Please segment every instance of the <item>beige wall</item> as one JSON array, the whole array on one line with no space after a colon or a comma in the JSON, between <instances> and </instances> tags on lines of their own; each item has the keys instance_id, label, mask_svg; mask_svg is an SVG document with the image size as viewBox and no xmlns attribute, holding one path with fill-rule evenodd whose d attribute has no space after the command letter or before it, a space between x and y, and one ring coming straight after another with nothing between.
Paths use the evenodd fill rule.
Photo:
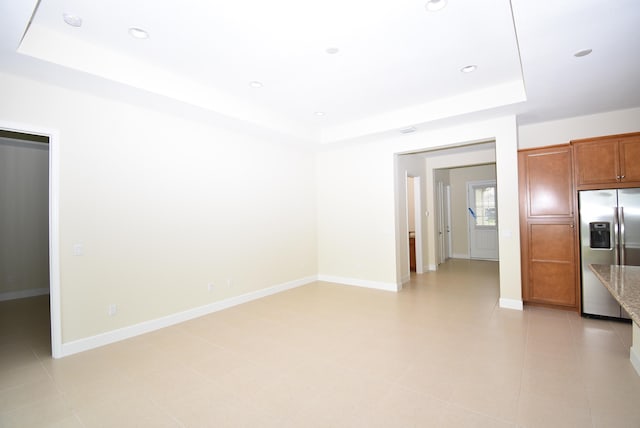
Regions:
<instances>
[{"instance_id":1,"label":"beige wall","mask_svg":"<svg viewBox=\"0 0 640 428\"><path fill-rule=\"evenodd\" d=\"M317 270L315 175L314 154L301 146L297 148L224 128L211 122L193 120L0 73L0 116L1 120L57 130L59 136L60 260L62 323L62 341L67 342L155 319L231 297L315 275ZM75 244L83 244L84 256L74 256L72 250ZM119 313L111 317L106 313L109 304L117 304ZM207 283L215 284L209 293Z\"/></svg>"},{"instance_id":2,"label":"beige wall","mask_svg":"<svg viewBox=\"0 0 640 428\"><path fill-rule=\"evenodd\" d=\"M501 171L496 175L500 190L498 197L498 209L501 214L501 232L499 237L501 257L500 272L501 297L509 301L521 302L518 216L517 173L517 132L514 117L498 119L406 135L389 135L357 144L326 148L318 155L318 209L319 269L321 275L345 278L358 278L388 284L396 284L402 280L405 267L403 255L406 251L406 231L401 227L406 218L400 210L403 205L398 194L404 193L404 184L396 184L405 175L400 166L394 173L394 158L397 153L413 153L431 148L483 141L496 141L495 157ZM433 245L427 250L433 255ZM433 231L433 224L429 224L428 229ZM429 184L424 188L429 192ZM432 215L426 221L431 222Z\"/></svg>"},{"instance_id":3,"label":"beige wall","mask_svg":"<svg viewBox=\"0 0 640 428\"><path fill-rule=\"evenodd\" d=\"M517 132L513 116L404 135L388 135L346 145L323 147L316 154L303 145L282 144L239 127L231 129L207 116L198 118L127 104L0 73L0 91L9 103L0 103L0 119L55 130L59 140L59 177L62 338L64 343L137 324L290 281L316 276L355 280L368 285L399 286L402 281L408 234L401 230L398 196L398 153L483 141L495 141L498 170L501 263L500 270L501 298L520 302L520 278L517 200ZM111 317L106 313L109 304L118 304L118 313ZM73 247L81 243L84 255L73 256ZM207 283L215 284L211 293L207 289Z\"/></svg>"},{"instance_id":4,"label":"beige wall","mask_svg":"<svg viewBox=\"0 0 640 428\"><path fill-rule=\"evenodd\" d=\"M640 132L640 108L621 110L591 115L570 118L529 125L520 126L518 131L519 135L519 148L522 149L559 144L565 144L572 140L608 135L636 132Z\"/></svg>"},{"instance_id":5,"label":"beige wall","mask_svg":"<svg viewBox=\"0 0 640 428\"><path fill-rule=\"evenodd\" d=\"M0 294L0 300L24 297L47 293L49 288L48 189L48 144L0 137Z\"/></svg>"},{"instance_id":6,"label":"beige wall","mask_svg":"<svg viewBox=\"0 0 640 428\"><path fill-rule=\"evenodd\" d=\"M317 156L318 220L318 267L320 276L382 284L390 286L396 286L396 250L395 197L394 158L392 153L388 153L383 146L371 146L365 150L360 146L341 146L320 151ZM403 178L400 194L406 194ZM398 251L406 253L407 245ZM406 219L402 223L406 233Z\"/></svg>"},{"instance_id":7,"label":"beige wall","mask_svg":"<svg viewBox=\"0 0 640 428\"><path fill-rule=\"evenodd\" d=\"M495 164L449 169L451 187L452 223L452 250L454 258L469 258L468 213L467 190L467 183L471 181L490 180L496 180L496 173Z\"/></svg>"}]
</instances>

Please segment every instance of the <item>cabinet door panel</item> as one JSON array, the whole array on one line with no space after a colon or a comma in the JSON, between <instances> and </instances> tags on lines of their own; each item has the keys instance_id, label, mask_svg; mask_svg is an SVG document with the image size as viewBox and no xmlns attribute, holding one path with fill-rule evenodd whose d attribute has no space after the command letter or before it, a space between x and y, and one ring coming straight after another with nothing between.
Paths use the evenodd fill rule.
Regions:
<instances>
[{"instance_id":1,"label":"cabinet door panel","mask_svg":"<svg viewBox=\"0 0 640 428\"><path fill-rule=\"evenodd\" d=\"M574 248L574 230L571 224L566 224L530 224L529 243L530 241L530 256L532 260L540 260L562 262L573 262Z\"/></svg>"},{"instance_id":2,"label":"cabinet door panel","mask_svg":"<svg viewBox=\"0 0 640 428\"><path fill-rule=\"evenodd\" d=\"M575 270L573 265L568 263L544 262L533 261L530 268L531 274L531 300L539 302L570 306L576 306L576 296L574 284L575 278Z\"/></svg>"},{"instance_id":3,"label":"cabinet door panel","mask_svg":"<svg viewBox=\"0 0 640 428\"><path fill-rule=\"evenodd\" d=\"M582 142L574 145L574 154L576 158L576 181L577 186L595 184L613 184L618 183L619 167L618 140L602 140L591 142Z\"/></svg>"},{"instance_id":4,"label":"cabinet door panel","mask_svg":"<svg viewBox=\"0 0 640 428\"><path fill-rule=\"evenodd\" d=\"M640 137L636 137L632 138L626 139L620 141L620 151L621 175L624 176L621 180L623 182L640 182Z\"/></svg>"},{"instance_id":5,"label":"cabinet door panel","mask_svg":"<svg viewBox=\"0 0 640 428\"><path fill-rule=\"evenodd\" d=\"M539 153L533 152L526 155L527 185L529 196L529 217L552 216L573 216L572 172L572 163L571 148L563 148L557 150Z\"/></svg>"},{"instance_id":6,"label":"cabinet door panel","mask_svg":"<svg viewBox=\"0 0 640 428\"><path fill-rule=\"evenodd\" d=\"M529 285L530 289L529 296L534 301L571 306L577 305L576 280L575 245L575 231L571 224L564 223L562 224L530 224L528 237L530 258L529 263Z\"/></svg>"}]
</instances>

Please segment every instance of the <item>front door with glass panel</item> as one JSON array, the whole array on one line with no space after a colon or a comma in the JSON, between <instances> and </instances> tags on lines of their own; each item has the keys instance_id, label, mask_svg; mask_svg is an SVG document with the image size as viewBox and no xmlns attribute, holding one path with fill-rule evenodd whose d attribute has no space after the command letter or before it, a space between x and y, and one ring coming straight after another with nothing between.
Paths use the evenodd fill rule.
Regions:
<instances>
[{"instance_id":1,"label":"front door with glass panel","mask_svg":"<svg viewBox=\"0 0 640 428\"><path fill-rule=\"evenodd\" d=\"M467 217L468 217L469 250L470 258L475 259L479 259L498 260L498 220L496 200L496 181L477 181L467 183L468 209Z\"/></svg>"}]
</instances>

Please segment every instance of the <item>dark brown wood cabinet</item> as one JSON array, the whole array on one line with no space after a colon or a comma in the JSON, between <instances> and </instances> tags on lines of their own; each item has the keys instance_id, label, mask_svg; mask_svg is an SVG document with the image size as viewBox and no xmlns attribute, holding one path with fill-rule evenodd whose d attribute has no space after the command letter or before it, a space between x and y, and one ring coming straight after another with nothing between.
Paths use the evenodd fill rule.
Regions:
<instances>
[{"instance_id":1,"label":"dark brown wood cabinet","mask_svg":"<svg viewBox=\"0 0 640 428\"><path fill-rule=\"evenodd\" d=\"M634 133L571 141L574 148L575 170L575 182L578 190L613 188L636 187L640 186L640 133Z\"/></svg>"},{"instance_id":2,"label":"dark brown wood cabinet","mask_svg":"<svg viewBox=\"0 0 640 428\"><path fill-rule=\"evenodd\" d=\"M566 144L519 151L519 180L522 283L523 301L527 303L550 305L579 311L579 275L578 236L576 226L576 195L573 183L573 146Z\"/></svg>"},{"instance_id":3,"label":"dark brown wood cabinet","mask_svg":"<svg viewBox=\"0 0 640 428\"><path fill-rule=\"evenodd\" d=\"M410 268L410 272L415 272L416 270L416 257L415 242L415 238L410 235L409 240L409 252Z\"/></svg>"}]
</instances>

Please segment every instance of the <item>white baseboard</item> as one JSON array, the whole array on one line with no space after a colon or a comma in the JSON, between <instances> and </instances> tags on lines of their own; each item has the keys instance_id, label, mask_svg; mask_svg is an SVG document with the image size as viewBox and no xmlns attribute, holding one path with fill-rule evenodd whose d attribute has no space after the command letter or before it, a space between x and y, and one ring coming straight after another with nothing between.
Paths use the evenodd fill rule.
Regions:
<instances>
[{"instance_id":1,"label":"white baseboard","mask_svg":"<svg viewBox=\"0 0 640 428\"><path fill-rule=\"evenodd\" d=\"M518 310L522 311L523 309L523 302L520 300L501 298L499 300L499 307L502 308Z\"/></svg>"},{"instance_id":2,"label":"white baseboard","mask_svg":"<svg viewBox=\"0 0 640 428\"><path fill-rule=\"evenodd\" d=\"M639 351L640 349L640 344L636 344L634 343L632 347L630 349L630 360L632 365L639 376L640 376L640 355L637 351L636 353L636 347Z\"/></svg>"},{"instance_id":3,"label":"white baseboard","mask_svg":"<svg viewBox=\"0 0 640 428\"><path fill-rule=\"evenodd\" d=\"M296 280L215 302L209 304L141 323L62 344L61 351L61 357L67 356L106 345L183 322L238 305L314 282L318 279L314 276Z\"/></svg>"},{"instance_id":4,"label":"white baseboard","mask_svg":"<svg viewBox=\"0 0 640 428\"><path fill-rule=\"evenodd\" d=\"M453 253L452 256L452 258L457 259L470 259L470 258L469 254L465 253Z\"/></svg>"},{"instance_id":5,"label":"white baseboard","mask_svg":"<svg viewBox=\"0 0 640 428\"><path fill-rule=\"evenodd\" d=\"M38 296L45 295L49 294L50 291L48 287L44 288L40 288L15 291L7 292L0 293L0 301L14 300L19 299Z\"/></svg>"},{"instance_id":6,"label":"white baseboard","mask_svg":"<svg viewBox=\"0 0 640 428\"><path fill-rule=\"evenodd\" d=\"M437 269L437 265L431 264L428 265L428 270L431 271L436 271Z\"/></svg>"},{"instance_id":7,"label":"white baseboard","mask_svg":"<svg viewBox=\"0 0 640 428\"><path fill-rule=\"evenodd\" d=\"M318 280L328 282L374 289L397 292L401 289L401 285L394 283L390 283L373 281L354 278L339 277L326 275L318 275Z\"/></svg>"},{"instance_id":8,"label":"white baseboard","mask_svg":"<svg viewBox=\"0 0 640 428\"><path fill-rule=\"evenodd\" d=\"M401 285L405 284L409 282L410 282L410 277L411 279L410 275L406 275L408 276L403 276L401 280Z\"/></svg>"}]
</instances>

